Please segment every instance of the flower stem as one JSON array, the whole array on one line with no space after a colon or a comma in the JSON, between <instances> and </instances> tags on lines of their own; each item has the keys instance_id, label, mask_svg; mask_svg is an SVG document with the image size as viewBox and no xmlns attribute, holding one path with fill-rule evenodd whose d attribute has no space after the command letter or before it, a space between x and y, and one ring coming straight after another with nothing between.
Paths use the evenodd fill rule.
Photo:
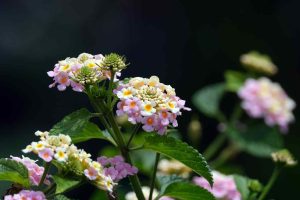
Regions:
<instances>
[{"instance_id":1,"label":"flower stem","mask_svg":"<svg viewBox=\"0 0 300 200\"><path fill-rule=\"evenodd\" d=\"M155 184L157 170L158 164L160 158L160 154L158 153L156 153L156 155L154 167L151 181L150 188L149 200L152 200L153 192Z\"/></svg>"},{"instance_id":2,"label":"flower stem","mask_svg":"<svg viewBox=\"0 0 300 200\"><path fill-rule=\"evenodd\" d=\"M239 149L235 146L233 145L231 145L229 146L223 150L221 154L214 160L210 163L210 166L214 168L215 169L219 168L221 166L229 160L235 156L239 153Z\"/></svg>"},{"instance_id":3,"label":"flower stem","mask_svg":"<svg viewBox=\"0 0 300 200\"><path fill-rule=\"evenodd\" d=\"M113 138L121 152L126 161L131 165L133 165L129 152L128 148L126 147L125 142L117 123L111 108L107 106L107 105L102 98L97 101L95 100L91 94L87 93L93 107L96 111L96 112L103 113L103 115L99 115L99 118L101 122L108 131ZM139 200L145 200L141 187L140 182L136 174L132 176L129 176L129 179L132 185L132 187L136 194Z\"/></svg>"},{"instance_id":4,"label":"flower stem","mask_svg":"<svg viewBox=\"0 0 300 200\"><path fill-rule=\"evenodd\" d=\"M55 189L56 183L51 184L48 188L45 189L43 193L47 195L48 194L49 194Z\"/></svg>"},{"instance_id":5,"label":"flower stem","mask_svg":"<svg viewBox=\"0 0 300 200\"><path fill-rule=\"evenodd\" d=\"M223 144L225 143L226 139L226 134L224 133L219 133L219 134L216 139L212 142L204 152L203 154L204 156L207 160L211 159Z\"/></svg>"},{"instance_id":6,"label":"flower stem","mask_svg":"<svg viewBox=\"0 0 300 200\"><path fill-rule=\"evenodd\" d=\"M102 124L110 134L115 142L118 144L118 141L114 133L111 129L110 126L106 120L103 113L103 110L105 110L103 107L103 105L99 103L100 104L97 104L94 98L89 94L87 94L92 105L92 106L96 112L98 112L102 114L97 116Z\"/></svg>"},{"instance_id":7,"label":"flower stem","mask_svg":"<svg viewBox=\"0 0 300 200\"><path fill-rule=\"evenodd\" d=\"M133 165L130 155L126 146L125 145L124 139L119 128L112 112L113 111L109 111L107 115L106 115L109 122L110 123L115 134L118 139L119 143L119 147L123 156L130 165ZM139 200L145 200L145 198L141 189L140 181L139 180L136 174L132 176L129 176L129 179L132 185L133 190L135 191L136 195Z\"/></svg>"},{"instance_id":8,"label":"flower stem","mask_svg":"<svg viewBox=\"0 0 300 200\"><path fill-rule=\"evenodd\" d=\"M129 148L131 142L134 137L138 131L140 127L140 124L139 124L135 126L127 143L126 147Z\"/></svg>"},{"instance_id":9,"label":"flower stem","mask_svg":"<svg viewBox=\"0 0 300 200\"><path fill-rule=\"evenodd\" d=\"M108 95L107 100L108 98L108 104L110 111L112 108L112 99L113 89L113 85L115 73L112 71L111 72L111 77L109 82L108 91Z\"/></svg>"},{"instance_id":10,"label":"flower stem","mask_svg":"<svg viewBox=\"0 0 300 200\"><path fill-rule=\"evenodd\" d=\"M41 179L38 186L39 186L39 187L43 185L44 182L46 177L51 165L51 162L45 162L44 165L44 171Z\"/></svg>"},{"instance_id":11,"label":"flower stem","mask_svg":"<svg viewBox=\"0 0 300 200\"><path fill-rule=\"evenodd\" d=\"M264 188L259 198L258 199L258 200L262 200L265 199L266 196L272 187L279 175L281 170L281 167L277 166L279 165L276 165L270 178L267 184Z\"/></svg>"}]
</instances>

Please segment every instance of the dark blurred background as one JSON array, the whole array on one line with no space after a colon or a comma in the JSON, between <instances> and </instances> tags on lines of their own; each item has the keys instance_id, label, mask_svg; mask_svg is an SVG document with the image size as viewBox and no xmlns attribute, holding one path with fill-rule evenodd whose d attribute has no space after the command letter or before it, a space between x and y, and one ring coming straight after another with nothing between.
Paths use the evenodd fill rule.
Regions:
<instances>
[{"instance_id":1,"label":"dark blurred background","mask_svg":"<svg viewBox=\"0 0 300 200\"><path fill-rule=\"evenodd\" d=\"M59 92L55 89L47 89L52 80L45 73L52 69L54 64L59 60L69 56L74 57L83 51L94 54L116 52L125 55L131 64L122 76L143 76L158 75L162 81L175 87L179 96L188 100L187 104L191 105L190 96L198 89L205 85L223 80L223 72L227 69L239 69L239 56L250 50L257 50L270 55L279 69L279 73L274 79L280 82L290 96L299 103L300 67L300 23L296 20L300 18L300 0L232 0L227 1L171 0L158 1L124 0L89 0L85 1L63 0L33 0L29 1L13 0L0 0L0 90L1 98L0 156L21 155L20 150L31 141L36 130L47 130L65 115L88 104L87 98L82 94L71 91ZM300 172L298 167L286 171L281 175L270 195L275 199L296 199L299 194L299 184ZM243 154L238 159L239 164L245 167L245 171L251 178L258 178L265 183L269 176L272 165L271 160L259 159ZM291 127L290 132L285 138L286 145L300 160L300 127L295 122ZM204 147L216 135L215 122L200 115L204 133ZM192 114L186 114L181 118L180 129L184 133ZM87 150L95 154L100 147L98 141L91 141ZM87 199L87 191L91 192L93 188L85 188L83 199ZM298 107L295 112L296 118L300 117ZM0 189L4 190L3 183Z\"/></svg>"}]
</instances>

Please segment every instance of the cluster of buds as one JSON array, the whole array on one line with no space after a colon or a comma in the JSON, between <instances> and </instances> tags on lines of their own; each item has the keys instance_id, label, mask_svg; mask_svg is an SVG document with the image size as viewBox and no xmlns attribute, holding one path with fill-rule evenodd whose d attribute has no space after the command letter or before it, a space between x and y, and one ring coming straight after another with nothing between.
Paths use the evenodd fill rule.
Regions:
<instances>
[{"instance_id":1,"label":"cluster of buds","mask_svg":"<svg viewBox=\"0 0 300 200\"><path fill-rule=\"evenodd\" d=\"M138 170L136 167L132 166L124 161L124 158L121 156L117 156L110 158L104 157L106 156L102 156L97 159L97 160L103 167L104 174L111 177L113 181L117 182L126 177L130 175L134 175L137 174Z\"/></svg>"},{"instance_id":2,"label":"cluster of buds","mask_svg":"<svg viewBox=\"0 0 300 200\"><path fill-rule=\"evenodd\" d=\"M43 193L39 191L22 190L22 192L21 190L18 194L10 195L6 195L4 198L4 200L46 200L46 198L44 194L45 193Z\"/></svg>"},{"instance_id":3,"label":"cluster of buds","mask_svg":"<svg viewBox=\"0 0 300 200\"><path fill-rule=\"evenodd\" d=\"M297 162L292 155L287 149L283 149L283 150L278 151L271 154L271 156L274 162L277 163L283 164L285 166L289 166L291 167L296 165L297 163Z\"/></svg>"},{"instance_id":4,"label":"cluster of buds","mask_svg":"<svg viewBox=\"0 0 300 200\"><path fill-rule=\"evenodd\" d=\"M146 186L143 186L142 189L143 194L146 199L146 200L150 200L148 197L149 197L150 192L150 188ZM126 194L125 197L126 200L138 200L138 198L137 198L135 193L134 192L130 192ZM153 195L151 200L153 200L157 198L156 197L160 194L159 193L154 187L153 191ZM173 200L175 199L165 196L161 197L157 200Z\"/></svg>"},{"instance_id":5,"label":"cluster of buds","mask_svg":"<svg viewBox=\"0 0 300 200\"><path fill-rule=\"evenodd\" d=\"M261 78L257 80L253 79L246 80L245 84L240 89L238 93L239 97L243 100L242 102L242 106L251 117L258 118L264 118L265 122L270 126L279 125L282 131L282 132L286 132L288 128L288 124L294 120L294 116L292 112L296 105L294 101L290 99L280 85L276 83L272 83L269 79L265 78Z\"/></svg>"},{"instance_id":6,"label":"cluster of buds","mask_svg":"<svg viewBox=\"0 0 300 200\"><path fill-rule=\"evenodd\" d=\"M210 185L207 180L202 177L195 177L193 178L193 182L197 185L206 189L212 193L218 200L242 200L241 195L237 189L234 179L232 176L227 176L216 171L212 172L214 182L213 186L211 189Z\"/></svg>"},{"instance_id":7,"label":"cluster of buds","mask_svg":"<svg viewBox=\"0 0 300 200\"><path fill-rule=\"evenodd\" d=\"M115 184L111 178L103 173L103 169L100 163L92 160L90 154L81 149L79 149L72 143L71 138L67 135L60 134L58 135L51 135L47 132L38 131L34 134L40 137L40 140L37 142L33 142L24 149L23 152L26 153L32 152L38 155L42 159L46 162L54 161L61 164L64 169L70 171L79 176L84 175L96 186L101 189L105 190L112 191L113 187Z\"/></svg>"},{"instance_id":8,"label":"cluster of buds","mask_svg":"<svg viewBox=\"0 0 300 200\"><path fill-rule=\"evenodd\" d=\"M188 177L192 171L190 168L180 162L176 160L171 160L163 159L159 161L158 166L158 173L162 175L170 175L175 174L184 178L188 178Z\"/></svg>"},{"instance_id":9,"label":"cluster of buds","mask_svg":"<svg viewBox=\"0 0 300 200\"><path fill-rule=\"evenodd\" d=\"M48 76L53 78L54 82L49 87L51 88L57 86L58 90L63 91L70 85L74 91L81 92L84 90L85 86L91 84L95 84L101 81L106 79L110 79L113 71L115 76L120 76L120 71L126 67L123 57L116 54L110 54L104 57L103 54L93 55L86 53L82 53L76 58L67 58L58 62L55 66L53 70L48 72Z\"/></svg>"},{"instance_id":10,"label":"cluster of buds","mask_svg":"<svg viewBox=\"0 0 300 200\"><path fill-rule=\"evenodd\" d=\"M30 181L31 185L35 185L35 186L39 185L40 182L44 172L44 167L41 167L35 163L37 162L27 157L24 157L24 156L21 158L12 156L11 159L21 163L27 168ZM48 185L50 184L50 181L47 179L45 179L44 183Z\"/></svg>"},{"instance_id":11,"label":"cluster of buds","mask_svg":"<svg viewBox=\"0 0 300 200\"><path fill-rule=\"evenodd\" d=\"M241 64L246 68L252 71L253 71L268 75L272 75L276 74L278 70L277 67L267 55L264 55L254 51L253 51L246 54L241 55L240 60Z\"/></svg>"},{"instance_id":12,"label":"cluster of buds","mask_svg":"<svg viewBox=\"0 0 300 200\"><path fill-rule=\"evenodd\" d=\"M167 126L171 124L174 128L178 126L176 119L178 115L181 115L181 110L190 110L190 108L185 107L185 101L176 96L175 89L170 86L159 82L159 77L153 76L148 79L148 78L135 77L120 83L118 88L114 90L114 92L120 100L117 105L117 115L119 116L128 115L128 121L132 123L132 124L141 123L143 124L142 128L147 132L156 131L160 134L164 134L166 132Z\"/></svg>"}]
</instances>

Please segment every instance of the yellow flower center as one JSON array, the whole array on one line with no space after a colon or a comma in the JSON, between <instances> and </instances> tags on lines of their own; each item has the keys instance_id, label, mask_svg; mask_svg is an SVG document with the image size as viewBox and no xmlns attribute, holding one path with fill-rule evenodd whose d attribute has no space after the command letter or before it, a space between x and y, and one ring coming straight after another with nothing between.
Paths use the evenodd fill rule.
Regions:
<instances>
[{"instance_id":1,"label":"yellow flower center","mask_svg":"<svg viewBox=\"0 0 300 200\"><path fill-rule=\"evenodd\" d=\"M70 65L68 64L61 67L63 68L60 68L64 71L66 71L70 69Z\"/></svg>"},{"instance_id":2,"label":"yellow flower center","mask_svg":"<svg viewBox=\"0 0 300 200\"><path fill-rule=\"evenodd\" d=\"M148 112L150 112L152 110L152 106L150 104L146 104L148 105L145 105L144 109Z\"/></svg>"},{"instance_id":3,"label":"yellow flower center","mask_svg":"<svg viewBox=\"0 0 300 200\"><path fill-rule=\"evenodd\" d=\"M130 107L132 108L136 106L136 102L132 101L131 103L130 101Z\"/></svg>"},{"instance_id":4,"label":"yellow flower center","mask_svg":"<svg viewBox=\"0 0 300 200\"><path fill-rule=\"evenodd\" d=\"M97 64L91 62L86 65L90 68L92 68L96 66L96 65Z\"/></svg>"},{"instance_id":5,"label":"yellow flower center","mask_svg":"<svg viewBox=\"0 0 300 200\"><path fill-rule=\"evenodd\" d=\"M128 96L132 94L133 93L129 90L125 90L123 94L124 96Z\"/></svg>"},{"instance_id":6,"label":"yellow flower center","mask_svg":"<svg viewBox=\"0 0 300 200\"><path fill-rule=\"evenodd\" d=\"M65 156L65 153L61 151L59 153L58 151L58 156L62 158Z\"/></svg>"},{"instance_id":7,"label":"yellow flower center","mask_svg":"<svg viewBox=\"0 0 300 200\"><path fill-rule=\"evenodd\" d=\"M176 107L175 106L174 103L170 102L168 102L168 106L172 109Z\"/></svg>"}]
</instances>

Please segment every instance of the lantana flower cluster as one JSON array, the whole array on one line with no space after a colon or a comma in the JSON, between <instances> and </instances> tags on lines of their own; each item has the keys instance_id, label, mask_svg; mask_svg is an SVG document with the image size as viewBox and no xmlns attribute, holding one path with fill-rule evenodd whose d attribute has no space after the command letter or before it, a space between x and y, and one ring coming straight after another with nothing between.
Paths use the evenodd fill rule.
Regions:
<instances>
[{"instance_id":1,"label":"lantana flower cluster","mask_svg":"<svg viewBox=\"0 0 300 200\"><path fill-rule=\"evenodd\" d=\"M235 183L234 178L231 176L227 176L216 171L212 172L214 183L212 189L208 181L202 177L195 177L193 178L193 182L197 185L206 189L212 193L217 199L222 200L242 200L241 195L238 190Z\"/></svg>"},{"instance_id":2,"label":"lantana flower cluster","mask_svg":"<svg viewBox=\"0 0 300 200\"><path fill-rule=\"evenodd\" d=\"M46 198L43 192L37 191L23 190L21 191L17 194L10 195L6 195L4 198L4 200L46 200Z\"/></svg>"},{"instance_id":3,"label":"lantana flower cluster","mask_svg":"<svg viewBox=\"0 0 300 200\"><path fill-rule=\"evenodd\" d=\"M166 131L168 125L175 127L179 126L176 119L178 115L181 115L181 110L190 110L190 108L185 107L185 101L176 96L175 89L170 86L159 82L159 77L153 76L149 78L136 77L119 83L119 87L113 91L120 100L117 105L117 115L119 116L128 115L128 121L134 124L141 123L143 124L142 128L148 132L156 131L160 134L164 134Z\"/></svg>"},{"instance_id":4,"label":"lantana flower cluster","mask_svg":"<svg viewBox=\"0 0 300 200\"><path fill-rule=\"evenodd\" d=\"M278 125L284 133L288 128L288 124L294 120L294 116L292 112L296 105L294 101L290 98L288 96L279 84L271 82L268 78L261 78L257 80L250 78L245 83L238 92L239 97L242 99L242 106L251 117L256 118L264 118L266 124L270 126Z\"/></svg>"},{"instance_id":5,"label":"lantana flower cluster","mask_svg":"<svg viewBox=\"0 0 300 200\"><path fill-rule=\"evenodd\" d=\"M180 162L176 160L171 160L163 159L159 161L158 166L158 173L161 175L170 175L175 174L184 178L188 178L188 177L192 171L190 168Z\"/></svg>"},{"instance_id":6,"label":"lantana flower cluster","mask_svg":"<svg viewBox=\"0 0 300 200\"><path fill-rule=\"evenodd\" d=\"M48 86L51 88L57 86L58 90L63 91L70 85L74 91L81 92L84 90L84 86L88 84L93 84L101 81L107 79L111 79L111 70L116 70L115 73L116 76L120 76L120 69L111 69L105 65L105 57L101 54L94 55L86 53L81 53L78 57L74 58L67 58L58 62L55 66L53 70L48 72L48 76L53 78L54 82ZM122 59L113 59L116 60L122 62ZM111 62L107 63L111 65Z\"/></svg>"},{"instance_id":7,"label":"lantana flower cluster","mask_svg":"<svg viewBox=\"0 0 300 200\"><path fill-rule=\"evenodd\" d=\"M115 184L111 178L103 173L103 169L100 163L91 159L91 155L83 150L78 148L72 143L71 138L67 135L60 134L58 135L51 135L47 132L36 131L35 135L40 136L40 141L36 142L33 142L24 149L23 152L26 153L32 152L38 155L42 159L47 162L55 161L61 164L61 166L79 176L84 175L96 186L101 189L105 190L112 191L113 187Z\"/></svg>"},{"instance_id":8,"label":"lantana flower cluster","mask_svg":"<svg viewBox=\"0 0 300 200\"><path fill-rule=\"evenodd\" d=\"M106 156L102 156L97 159L97 160L103 167L104 174L111 177L113 181L117 182L126 177L130 175L134 175L137 174L138 170L136 167L132 166L124 161L124 158L121 156L117 156L110 158L104 157Z\"/></svg>"},{"instance_id":9,"label":"lantana flower cluster","mask_svg":"<svg viewBox=\"0 0 300 200\"><path fill-rule=\"evenodd\" d=\"M40 182L44 172L44 167L41 167L35 163L37 162L27 157L24 157L24 156L21 158L12 156L11 159L21 163L27 168L30 181L31 185L35 185L35 186L39 185ZM48 185L50 184L50 181L47 179L45 179L44 183Z\"/></svg>"}]
</instances>

